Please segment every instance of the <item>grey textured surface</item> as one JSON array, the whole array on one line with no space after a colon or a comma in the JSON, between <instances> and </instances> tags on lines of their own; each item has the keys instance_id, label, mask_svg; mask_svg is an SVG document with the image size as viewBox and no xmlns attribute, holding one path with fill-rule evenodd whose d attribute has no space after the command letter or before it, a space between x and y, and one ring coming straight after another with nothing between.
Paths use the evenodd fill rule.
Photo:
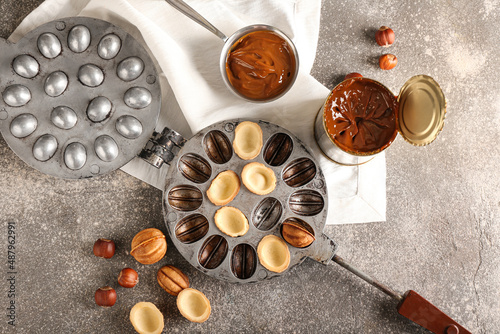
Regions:
<instances>
[{"instance_id":1,"label":"grey textured surface","mask_svg":"<svg viewBox=\"0 0 500 334\"><path fill-rule=\"evenodd\" d=\"M448 101L448 113L444 129L437 141L425 148L414 148L399 138L387 152L387 222L327 227L326 232L339 243L339 255L400 291L414 289L475 333L500 333L500 189L499 185L500 85L498 80L500 52L498 33L500 29L500 10L496 1L430 1L398 2L381 0L359 3L325 0L323 4L321 30L316 62L312 74L329 88L347 73L355 71L384 83L396 93L406 79L416 74L429 74L441 84ZM2 309L1 332L36 333L133 333L127 314L134 303L143 300L153 301L164 312L166 332L379 333L427 333L396 313L394 302L338 266L324 266L308 260L284 277L255 285L235 286L206 276L191 267L171 245L165 259L156 265L141 266L128 253L132 237L143 228L156 227L165 231L161 209L161 192L120 171L96 179L76 181L63 180L44 175L24 164L0 138L0 189L1 255ZM190 277L191 285L207 294L212 304L212 317L204 324L189 323L177 311L174 298L162 291L155 279L157 269L167 263L177 266ZM6 278L7 228L9 221L16 221L16 328L7 325L5 310L8 305ZM40 0L3 0L0 4L0 36L6 38ZM117 286L118 302L112 309L98 309L93 302L94 291L101 285ZM99 237L113 238L117 245L117 254L109 261L92 256L92 243ZM115 283L119 271L126 265L137 269L141 281L134 289L124 290ZM381 25L391 26L396 32L396 43L387 51L373 42L373 33ZM376 60L384 51L398 55L399 65L393 70L385 72L377 68Z\"/></svg>"}]
</instances>

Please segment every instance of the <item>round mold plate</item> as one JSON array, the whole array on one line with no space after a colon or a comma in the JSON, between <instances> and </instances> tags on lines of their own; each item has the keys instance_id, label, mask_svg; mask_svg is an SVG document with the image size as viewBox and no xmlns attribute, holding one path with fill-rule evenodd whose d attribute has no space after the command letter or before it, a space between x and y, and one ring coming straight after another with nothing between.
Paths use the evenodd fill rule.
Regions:
<instances>
[{"instance_id":1,"label":"round mold plate","mask_svg":"<svg viewBox=\"0 0 500 334\"><path fill-rule=\"evenodd\" d=\"M2 49L0 56L0 113L0 130L7 143L18 156L31 166L46 174L71 179L88 178L108 173L119 168L131 160L144 148L155 128L159 115L161 103L160 83L154 62L147 51L138 41L121 29L105 21L84 17L70 17L46 23L26 34L21 40ZM44 134L52 134L58 142L56 151L50 159L43 161L34 158L33 149L38 138ZM131 81L125 81L117 76L117 67L124 59L134 59L134 56L143 61L142 75ZM112 103L111 112L93 122L87 117L87 108L90 102L101 95ZM65 159L65 151L70 143L79 142L86 148L86 159L83 165L69 163L73 168L68 168ZM130 108L124 101L125 93L136 86L148 91L139 97L137 101L147 101L147 105L138 103L141 109ZM30 135L34 123L29 120L26 128L19 129L17 124L11 133L11 122L22 114L30 114L37 119L36 129ZM96 138L107 135L113 139L117 146L108 146L105 153L95 149ZM82 73L79 81L78 70L91 63L100 69L93 77L90 72L88 82ZM117 119L127 120L130 116L137 121L123 131L127 136L117 133ZM100 85L91 88L100 82L101 73L105 77ZM58 106L69 108L62 111ZM119 152L113 160L109 158ZM86 28L90 33L90 39L86 32ZM103 153L100 157L96 151Z\"/></svg>"},{"instance_id":2,"label":"round mold plate","mask_svg":"<svg viewBox=\"0 0 500 334\"><path fill-rule=\"evenodd\" d=\"M163 209L166 226L172 241L179 251L194 267L211 276L228 282L239 283L257 282L286 274L307 257L319 252L325 246L319 242L313 242L308 248L296 248L287 244L291 255L289 268L281 273L272 272L264 268L258 259L250 272L243 272L238 264L241 260L238 254L245 250L255 251L262 238L267 235L274 235L281 238L281 222L287 218L297 217L288 203L291 194L300 190L315 190L314 195L319 194L325 202L322 210L314 215L299 217L313 228L315 236L320 239L325 225L328 206L326 183L323 174L312 153L295 135L280 126L263 121L247 119L235 119L214 124L200 131L188 140L172 162L166 178L167 182L163 197ZM240 175L244 166L251 162L259 162L272 169L277 178L276 189L268 195L262 196L251 193L242 185L238 194L229 205L242 211L249 221L249 230L245 235L235 238L227 237L215 226L214 215L221 206L215 206L204 196L213 179L222 171L231 170ZM257 123L262 129L264 146L275 133L282 133L292 140L286 145L292 148L282 153L286 158L275 160L280 162L280 166L273 166L265 162L263 149L255 159L245 161L232 153L228 161L222 162L210 158L209 154L213 154L213 150L206 151L204 142L208 133L223 133L231 144L234 139L234 131L226 131L229 124L233 129L238 124L247 120ZM292 188L285 183L282 177L283 171L291 162L304 158L310 159L316 165L316 172L312 179L305 185ZM215 235L223 236L227 244L227 254L218 266L203 266L199 258L207 242ZM202 183L196 183L185 176L182 168L175 168L184 164L187 156L199 156L210 165L212 172L208 180ZM172 200L172 193L181 194L181 189L195 187L202 193L196 197L198 204L189 211L178 210L179 203ZM271 222L264 222L258 227L254 225L254 216L271 214ZM191 239L179 231L179 226L183 226L183 230L192 230ZM199 224L204 230L201 237L195 232ZM208 222L208 229L201 218L197 220L192 217L205 217ZM265 212L268 207L281 212ZM302 209L293 201L295 211ZM273 156L272 152L267 152L267 157ZM283 146L276 143L276 148ZM295 199L303 199L297 195Z\"/></svg>"}]
</instances>

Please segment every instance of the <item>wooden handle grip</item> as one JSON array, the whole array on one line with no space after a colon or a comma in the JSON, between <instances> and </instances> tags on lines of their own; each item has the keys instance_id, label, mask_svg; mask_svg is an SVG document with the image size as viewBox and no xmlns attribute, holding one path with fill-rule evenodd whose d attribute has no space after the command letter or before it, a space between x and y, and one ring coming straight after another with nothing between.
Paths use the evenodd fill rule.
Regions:
<instances>
[{"instance_id":1,"label":"wooden handle grip","mask_svg":"<svg viewBox=\"0 0 500 334\"><path fill-rule=\"evenodd\" d=\"M425 328L437 334L471 334L471 332L466 329L448 316L427 300L414 291L410 290L405 293L404 299L399 304L397 308L398 313Z\"/></svg>"}]
</instances>

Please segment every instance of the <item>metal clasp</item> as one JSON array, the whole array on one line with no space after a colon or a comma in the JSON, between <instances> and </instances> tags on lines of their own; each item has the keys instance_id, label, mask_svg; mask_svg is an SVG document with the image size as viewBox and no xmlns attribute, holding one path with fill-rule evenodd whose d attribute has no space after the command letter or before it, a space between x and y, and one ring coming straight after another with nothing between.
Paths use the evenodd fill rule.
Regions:
<instances>
[{"instance_id":1,"label":"metal clasp","mask_svg":"<svg viewBox=\"0 0 500 334\"><path fill-rule=\"evenodd\" d=\"M153 134L142 151L138 156L156 168L160 168L165 163L169 164L175 157L186 142L185 138L177 132L167 127L165 127L161 133L155 132Z\"/></svg>"}]
</instances>

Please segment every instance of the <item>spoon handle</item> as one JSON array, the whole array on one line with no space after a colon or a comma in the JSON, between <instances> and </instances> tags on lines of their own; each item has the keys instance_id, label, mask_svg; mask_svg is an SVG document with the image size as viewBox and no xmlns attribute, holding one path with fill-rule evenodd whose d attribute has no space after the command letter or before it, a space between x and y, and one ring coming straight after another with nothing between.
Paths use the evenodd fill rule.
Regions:
<instances>
[{"instance_id":1,"label":"spoon handle","mask_svg":"<svg viewBox=\"0 0 500 334\"><path fill-rule=\"evenodd\" d=\"M214 34L225 42L227 40L227 36L226 36L201 15L197 12L191 7L182 0L164 0L185 15L205 28Z\"/></svg>"}]
</instances>

